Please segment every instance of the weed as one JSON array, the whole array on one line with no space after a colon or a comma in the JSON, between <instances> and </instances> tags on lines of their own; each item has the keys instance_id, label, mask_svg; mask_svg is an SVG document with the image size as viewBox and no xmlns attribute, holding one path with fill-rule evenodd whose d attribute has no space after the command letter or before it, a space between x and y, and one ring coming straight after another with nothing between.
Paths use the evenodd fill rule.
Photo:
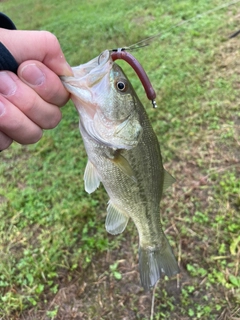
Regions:
<instances>
[{"instance_id":1,"label":"weed","mask_svg":"<svg viewBox=\"0 0 240 320\"><path fill-rule=\"evenodd\" d=\"M239 75L238 39L227 40L228 35L238 27L237 11L240 5L216 12L175 29L167 30L177 23L223 4L221 0L207 1L196 1L190 0L161 2L141 0L125 1L114 1L50 1L13 0L0 3L1 9L13 19L19 29L31 29L48 30L57 35L69 63L75 65L89 61L105 49L129 45L155 33L164 33L149 46L134 52L135 57L143 64L157 92L158 109L154 111L144 94L139 80L131 69L121 62L144 105L160 142L165 166L177 178L177 182L167 192L161 205L164 226L180 263L181 273L177 285L175 280L162 279L155 293L155 319L236 319L239 315L240 292L239 261L240 254L239 217L240 202L239 149ZM78 116L72 103L62 109L63 119L56 129L45 132L40 142L31 146L21 146L14 143L9 149L1 153L0 174L0 317L8 319L41 319L64 319L72 316L84 319L111 319L148 319L151 301L148 293L144 293L139 284L137 269L137 234L135 228L130 224L124 234L117 237L107 235L104 226L107 197L102 187L90 196L85 193L82 178L87 159L78 128Z\"/></svg>"},{"instance_id":2,"label":"weed","mask_svg":"<svg viewBox=\"0 0 240 320\"><path fill-rule=\"evenodd\" d=\"M110 268L109 266L111 273L116 280L120 280L122 277L121 273L118 271L117 272L118 262L113 263L115 264L110 265Z\"/></svg>"}]
</instances>

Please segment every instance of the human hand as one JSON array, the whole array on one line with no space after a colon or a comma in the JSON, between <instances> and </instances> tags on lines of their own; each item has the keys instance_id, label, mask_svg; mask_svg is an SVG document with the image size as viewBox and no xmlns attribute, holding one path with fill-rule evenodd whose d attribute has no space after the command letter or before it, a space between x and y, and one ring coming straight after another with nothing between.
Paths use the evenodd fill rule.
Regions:
<instances>
[{"instance_id":1,"label":"human hand","mask_svg":"<svg viewBox=\"0 0 240 320\"><path fill-rule=\"evenodd\" d=\"M13 140L22 144L29 144L37 142L42 136L42 129L50 129L55 127L61 119L61 114L59 107L65 105L69 98L69 94L61 83L59 76L63 75L68 76L72 75L72 71L66 61L57 38L51 33L44 31L24 31L0 29L0 40L11 53L19 64L17 75L9 71L0 71L0 150L4 150L11 144Z\"/></svg>"}]
</instances>

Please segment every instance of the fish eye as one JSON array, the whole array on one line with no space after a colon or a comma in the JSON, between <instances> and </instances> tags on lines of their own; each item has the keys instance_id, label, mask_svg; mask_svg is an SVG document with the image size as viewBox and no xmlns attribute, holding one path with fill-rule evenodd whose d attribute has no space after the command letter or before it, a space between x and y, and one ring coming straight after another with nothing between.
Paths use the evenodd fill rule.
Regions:
<instances>
[{"instance_id":1,"label":"fish eye","mask_svg":"<svg viewBox=\"0 0 240 320\"><path fill-rule=\"evenodd\" d=\"M126 92L128 88L127 83L127 82L123 80L116 81L116 84L115 84L118 91L125 92Z\"/></svg>"},{"instance_id":2,"label":"fish eye","mask_svg":"<svg viewBox=\"0 0 240 320\"><path fill-rule=\"evenodd\" d=\"M125 88L125 84L123 82L119 82L118 81L117 86L120 91L123 91Z\"/></svg>"}]
</instances>

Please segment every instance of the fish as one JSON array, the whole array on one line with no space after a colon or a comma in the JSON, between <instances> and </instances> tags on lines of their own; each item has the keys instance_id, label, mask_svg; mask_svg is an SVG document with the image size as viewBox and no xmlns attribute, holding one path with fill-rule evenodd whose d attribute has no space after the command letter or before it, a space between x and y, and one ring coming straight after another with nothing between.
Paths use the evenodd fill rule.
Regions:
<instances>
[{"instance_id":1,"label":"fish","mask_svg":"<svg viewBox=\"0 0 240 320\"><path fill-rule=\"evenodd\" d=\"M179 268L169 243L162 228L160 213L160 202L164 190L174 182L174 178L164 169L158 140L146 112L131 83L120 66L113 61L110 50L105 50L102 54L88 62L72 68L73 76L61 78L63 84L67 90L80 116L79 127L88 158L84 174L85 191L90 194L96 190L102 183L109 197L105 227L110 234L115 235L122 233L125 229L131 217L138 231L139 239L139 266L141 283L145 291L150 290L164 274L171 277L179 273Z\"/></svg>"}]
</instances>

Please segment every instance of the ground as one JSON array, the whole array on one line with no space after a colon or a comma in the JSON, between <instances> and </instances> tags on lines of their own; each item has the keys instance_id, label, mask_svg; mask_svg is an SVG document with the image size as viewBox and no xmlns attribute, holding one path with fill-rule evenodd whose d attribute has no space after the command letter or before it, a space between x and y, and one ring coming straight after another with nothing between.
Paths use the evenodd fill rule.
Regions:
<instances>
[{"instance_id":1,"label":"ground","mask_svg":"<svg viewBox=\"0 0 240 320\"><path fill-rule=\"evenodd\" d=\"M240 178L240 143L239 139L240 127L240 118L236 115L233 119L235 132L233 144L228 146L222 146L218 138L221 132L216 130L206 133L204 128L199 134L199 139L204 133L204 143L209 144L207 149L200 143L197 150L194 144L189 145L189 151L184 153L184 160L181 153L176 154L176 159L167 164L166 168L174 167L176 176L181 178L176 183L163 206L163 211L171 213L165 216L170 222L165 234L171 234L174 240L179 263L181 267L181 274L173 280L159 281L155 293L155 303L156 311L161 304L161 312L157 314L156 319L211 319L225 320L230 319L240 319L240 309L238 305L239 297L239 289L226 291L222 286L216 283L210 286L205 286L207 279L204 273L200 281L189 276L189 271L187 267L189 260L198 260L199 267L207 269L209 256L208 251L210 246L214 245L213 239L202 239L197 226L192 229L188 226L185 234L180 234L177 225L184 223L184 212L180 212L182 202L187 203L190 211L194 211L194 203L191 199L198 199L198 206L202 210L214 202L213 187L213 182L209 179L209 175L204 175L197 162L202 157L204 161L212 164L212 172L223 173L233 169L237 170L237 177ZM80 268L69 283L67 279L68 274L63 272L59 280L59 290L56 295L51 298L47 308L38 311L34 309L27 311L21 319L46 319L46 311L58 307L57 319L120 319L124 320L137 319L149 319L152 302L152 292L144 292L139 281L137 248L138 236L133 225L126 231L119 248L96 255L82 277ZM234 39L223 44L219 49L216 62L208 75L210 80L213 71L215 78L218 73L227 78L229 73L240 74L240 67L238 47L239 41ZM211 304L211 300L219 301L219 309L214 311L212 315L208 314L196 317L184 311L184 288L190 288L191 302L193 309L198 305L200 315L204 299ZM116 279L113 272L105 272L114 264L121 275L121 280ZM240 252L238 248L235 259L235 275L239 275L239 264ZM228 204L237 206L236 209L239 213L239 194L238 197L238 204ZM216 255L215 260L227 258ZM233 84L238 88L238 81ZM136 245L130 248L129 243ZM204 263L199 263L202 257ZM215 203L214 210L218 210ZM185 307L189 308L188 302Z\"/></svg>"},{"instance_id":2,"label":"ground","mask_svg":"<svg viewBox=\"0 0 240 320\"><path fill-rule=\"evenodd\" d=\"M229 40L228 35L237 30L239 23L238 5L201 19L181 28L172 29L158 42L154 42L147 48L133 52L144 66L156 89L158 109L152 110L134 74L130 72L129 76L146 108L160 143L165 167L177 180L167 191L161 203L161 213L164 229L180 266L181 273L173 279L161 279L154 290L145 293L140 284L138 268L138 235L134 224L130 222L124 233L116 237L107 234L104 227L108 197L102 187L90 196L85 193L82 178L86 161L86 155L78 130L78 117L72 105L63 109L63 120L55 130L44 133L43 139L36 145L28 147L16 145L1 153L0 174L1 179L0 190L0 318L4 320L96 319L149 319L153 313L152 319L186 320L191 319L233 320L240 319L240 239L239 235L240 189L240 100L239 91L240 57L239 50L240 36ZM143 38L142 23L148 35L159 32L159 20L162 28L166 30L179 21L221 5L219 0L209 5L208 1L173 1L171 5L156 6L155 1L121 1L117 13L113 1L93 1L83 5L73 0L70 4L63 1L34 3L28 0L21 2L21 11L17 0L1 2L6 13L11 14L18 27L33 29L46 29L57 34L72 66L94 57L107 47L117 47L125 43L134 43ZM79 11L81 15L81 28L79 28ZM127 13L124 21L122 12Z\"/></svg>"}]
</instances>

